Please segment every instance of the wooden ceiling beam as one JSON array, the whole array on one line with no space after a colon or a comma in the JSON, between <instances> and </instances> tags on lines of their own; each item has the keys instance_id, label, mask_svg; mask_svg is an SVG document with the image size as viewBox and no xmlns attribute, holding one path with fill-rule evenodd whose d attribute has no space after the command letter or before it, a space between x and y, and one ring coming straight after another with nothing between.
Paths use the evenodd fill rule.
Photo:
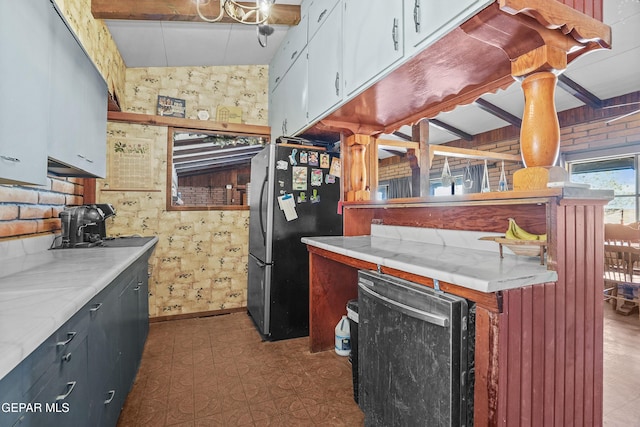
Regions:
<instances>
[{"instance_id":1,"label":"wooden ceiling beam","mask_svg":"<svg viewBox=\"0 0 640 427\"><path fill-rule=\"evenodd\" d=\"M91 9L94 19L133 20L203 22L198 15L195 2L190 0L91 0ZM273 7L267 24L295 26L300 22L300 5L276 4ZM220 1L211 0L208 4L200 6L204 16L213 18L218 16ZM235 23L237 22L225 15L219 23ZM247 2L242 4L255 6L255 3Z\"/></svg>"}]
</instances>

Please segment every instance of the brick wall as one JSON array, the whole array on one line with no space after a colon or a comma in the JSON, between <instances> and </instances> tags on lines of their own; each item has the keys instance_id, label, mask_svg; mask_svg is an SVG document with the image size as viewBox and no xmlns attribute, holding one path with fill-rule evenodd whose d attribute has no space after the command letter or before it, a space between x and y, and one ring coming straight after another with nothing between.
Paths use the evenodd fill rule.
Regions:
<instances>
[{"instance_id":1,"label":"brick wall","mask_svg":"<svg viewBox=\"0 0 640 427\"><path fill-rule=\"evenodd\" d=\"M398 156L394 156L381 160L379 164L379 181L389 180L390 179L404 177L408 176L412 176L412 171L408 161Z\"/></svg>"},{"instance_id":2,"label":"brick wall","mask_svg":"<svg viewBox=\"0 0 640 427\"><path fill-rule=\"evenodd\" d=\"M22 186L0 185L0 239L19 237L27 237L43 233L61 232L61 224L58 216L65 206L83 205L83 179L77 178L55 178L49 177L45 186Z\"/></svg>"},{"instance_id":3,"label":"brick wall","mask_svg":"<svg viewBox=\"0 0 640 427\"><path fill-rule=\"evenodd\" d=\"M623 148L632 144L640 144L640 113L607 124L608 121L625 113L632 112L636 106L632 105L628 108L592 110L585 106L558 114L561 125L561 154L567 154L577 152L588 152L596 150ZM518 130L512 126L474 136L474 142L456 141L446 144L464 148L469 148L487 151L515 154L520 154ZM387 160L381 161L379 167L379 180L387 179L391 175L403 169L396 163L401 162L406 165L404 176L412 176L408 160L397 158L394 163ZM500 173L500 162L488 161L489 176L492 190L497 186ZM448 162L453 175L461 175L467 160L462 159L449 158ZM430 175L431 179L440 177L444 162L444 157L436 156L433 161ZM636 92L625 96L610 100L609 104L621 104L640 101L640 93ZM513 171L523 167L522 163L505 162L505 171L511 188ZM471 161L471 165L483 164L483 161Z\"/></svg>"}]
</instances>

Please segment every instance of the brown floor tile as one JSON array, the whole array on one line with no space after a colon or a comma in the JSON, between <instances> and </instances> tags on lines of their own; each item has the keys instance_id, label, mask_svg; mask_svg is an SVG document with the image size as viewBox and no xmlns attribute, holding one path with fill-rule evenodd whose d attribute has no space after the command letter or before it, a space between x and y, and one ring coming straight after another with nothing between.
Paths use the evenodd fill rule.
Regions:
<instances>
[{"instance_id":1,"label":"brown floor tile","mask_svg":"<svg viewBox=\"0 0 640 427\"><path fill-rule=\"evenodd\" d=\"M117 427L174 426L178 427L235 426L339 426L358 427L364 425L364 415L353 400L351 368L347 358L338 356L333 351L311 354L308 349L308 337L276 342L262 342L247 314L237 313L231 315L155 323L151 324L138 377L121 413ZM605 307L604 402L605 426L639 426L640 391L636 380L640 375L640 321L637 316L623 317Z\"/></svg>"}]
</instances>

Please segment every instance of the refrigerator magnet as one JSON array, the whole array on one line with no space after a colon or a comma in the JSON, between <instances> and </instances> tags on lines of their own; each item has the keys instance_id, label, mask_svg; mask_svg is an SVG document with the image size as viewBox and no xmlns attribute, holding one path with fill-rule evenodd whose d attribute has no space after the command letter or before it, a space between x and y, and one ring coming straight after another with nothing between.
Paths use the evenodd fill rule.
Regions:
<instances>
[{"instance_id":1,"label":"refrigerator magnet","mask_svg":"<svg viewBox=\"0 0 640 427\"><path fill-rule=\"evenodd\" d=\"M327 184L331 184L335 183L335 176L330 174L326 174L325 177L325 183Z\"/></svg>"},{"instance_id":2,"label":"refrigerator magnet","mask_svg":"<svg viewBox=\"0 0 640 427\"><path fill-rule=\"evenodd\" d=\"M292 166L292 190L303 191L307 191L307 167L301 166Z\"/></svg>"},{"instance_id":3,"label":"refrigerator magnet","mask_svg":"<svg viewBox=\"0 0 640 427\"><path fill-rule=\"evenodd\" d=\"M336 157L333 157L331 161L331 165L329 173L331 175L338 177L341 175L341 163L340 158Z\"/></svg>"},{"instance_id":4,"label":"refrigerator magnet","mask_svg":"<svg viewBox=\"0 0 640 427\"><path fill-rule=\"evenodd\" d=\"M320 167L323 168L329 168L330 166L330 155L326 153L322 153L321 155L320 153Z\"/></svg>"},{"instance_id":5,"label":"refrigerator magnet","mask_svg":"<svg viewBox=\"0 0 640 427\"><path fill-rule=\"evenodd\" d=\"M312 169L311 176L311 186L320 186L322 185L322 181L323 173L321 169Z\"/></svg>"},{"instance_id":6,"label":"refrigerator magnet","mask_svg":"<svg viewBox=\"0 0 640 427\"><path fill-rule=\"evenodd\" d=\"M306 193L304 192L300 192L297 199L298 203L305 203L307 200Z\"/></svg>"},{"instance_id":7,"label":"refrigerator magnet","mask_svg":"<svg viewBox=\"0 0 640 427\"><path fill-rule=\"evenodd\" d=\"M278 160L276 164L276 169L281 170L287 170L288 168L288 163L284 160Z\"/></svg>"},{"instance_id":8,"label":"refrigerator magnet","mask_svg":"<svg viewBox=\"0 0 640 427\"><path fill-rule=\"evenodd\" d=\"M318 152L312 151L311 150L308 154L308 164L311 166L318 166L319 164Z\"/></svg>"},{"instance_id":9,"label":"refrigerator magnet","mask_svg":"<svg viewBox=\"0 0 640 427\"><path fill-rule=\"evenodd\" d=\"M317 189L313 189L312 195L311 195L310 199L311 203L319 203L320 201L320 196Z\"/></svg>"},{"instance_id":10,"label":"refrigerator magnet","mask_svg":"<svg viewBox=\"0 0 640 427\"><path fill-rule=\"evenodd\" d=\"M299 162L302 164L307 164L308 162L308 155L307 151L301 151L300 154L299 158Z\"/></svg>"},{"instance_id":11,"label":"refrigerator magnet","mask_svg":"<svg viewBox=\"0 0 640 427\"><path fill-rule=\"evenodd\" d=\"M289 161L291 165L297 165L296 155L297 153L297 149L293 148L295 149L292 149L291 153L289 156Z\"/></svg>"}]
</instances>

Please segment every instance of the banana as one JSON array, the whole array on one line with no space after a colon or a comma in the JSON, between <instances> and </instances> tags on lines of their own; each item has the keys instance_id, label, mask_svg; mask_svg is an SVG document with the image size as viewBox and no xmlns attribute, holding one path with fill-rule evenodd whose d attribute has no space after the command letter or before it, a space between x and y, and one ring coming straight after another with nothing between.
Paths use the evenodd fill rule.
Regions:
<instances>
[{"instance_id":1,"label":"banana","mask_svg":"<svg viewBox=\"0 0 640 427\"><path fill-rule=\"evenodd\" d=\"M546 234L538 235L530 233L518 226L516 222L513 218L509 218L509 226L505 234L506 239L527 240L535 240L546 241Z\"/></svg>"}]
</instances>

